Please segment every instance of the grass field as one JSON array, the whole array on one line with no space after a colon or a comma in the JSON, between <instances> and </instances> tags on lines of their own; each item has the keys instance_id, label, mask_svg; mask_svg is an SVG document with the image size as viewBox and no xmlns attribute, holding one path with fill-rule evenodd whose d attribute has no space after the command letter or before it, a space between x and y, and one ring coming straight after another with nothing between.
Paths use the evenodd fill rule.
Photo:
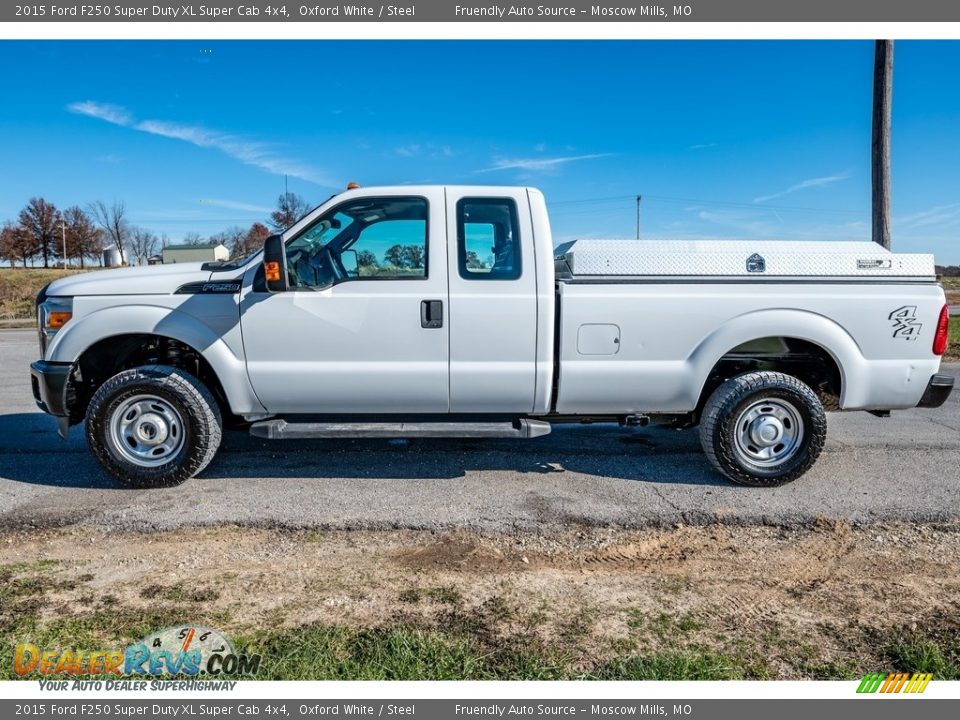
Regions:
<instances>
[{"instance_id":1,"label":"grass field","mask_svg":"<svg viewBox=\"0 0 960 720\"><path fill-rule=\"evenodd\" d=\"M960 304L960 277L951 277L947 278L942 278L941 282L947 297L947 302L950 304Z\"/></svg>"},{"instance_id":2,"label":"grass field","mask_svg":"<svg viewBox=\"0 0 960 720\"><path fill-rule=\"evenodd\" d=\"M0 534L0 679L13 679L13 646L26 642L48 649L91 651L124 648L161 628L189 624L227 631L238 652L263 656L257 679L294 680L586 679L599 680L857 679L867 672L932 672L937 679L960 679L960 623L954 611L960 528L949 526L876 526L859 529L827 524L810 530L720 527L622 533L608 546L612 530L584 531L567 539L442 537L432 534L292 532L220 527L144 536L108 534L86 529Z\"/></svg>"},{"instance_id":3,"label":"grass field","mask_svg":"<svg viewBox=\"0 0 960 720\"><path fill-rule=\"evenodd\" d=\"M0 268L0 327L25 327L32 326L34 322L34 301L37 294L48 282L84 271L55 269L13 268Z\"/></svg>"},{"instance_id":4,"label":"grass field","mask_svg":"<svg viewBox=\"0 0 960 720\"><path fill-rule=\"evenodd\" d=\"M951 319L948 340L948 347L943 359L947 361L957 362L960 361L960 317L954 315Z\"/></svg>"}]
</instances>

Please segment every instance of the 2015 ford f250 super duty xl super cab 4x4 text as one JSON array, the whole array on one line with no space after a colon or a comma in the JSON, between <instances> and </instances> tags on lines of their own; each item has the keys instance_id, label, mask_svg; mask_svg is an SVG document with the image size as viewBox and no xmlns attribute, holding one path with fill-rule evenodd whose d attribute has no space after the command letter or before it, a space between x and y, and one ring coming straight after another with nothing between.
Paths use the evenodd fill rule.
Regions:
<instances>
[{"instance_id":1,"label":"2015 ford f250 super duty xl super cab 4x4 text","mask_svg":"<svg viewBox=\"0 0 960 720\"><path fill-rule=\"evenodd\" d=\"M264 438L467 436L532 438L549 433L553 423L595 421L645 424L650 418L699 427L702 445L714 468L736 482L767 487L793 480L809 469L822 449L826 431L824 408L875 412L943 404L954 380L937 372L947 339L948 313L930 255L893 254L871 243L679 242L581 240L554 248L544 197L534 188L405 186L352 189L333 197L248 258L228 262L180 264L82 274L52 282L37 298L42 359L32 365L33 390L40 408L59 417L61 434L85 419L88 444L103 468L122 482L142 487L176 484L204 470L219 446L223 419L249 424L251 434Z\"/></svg>"}]
</instances>

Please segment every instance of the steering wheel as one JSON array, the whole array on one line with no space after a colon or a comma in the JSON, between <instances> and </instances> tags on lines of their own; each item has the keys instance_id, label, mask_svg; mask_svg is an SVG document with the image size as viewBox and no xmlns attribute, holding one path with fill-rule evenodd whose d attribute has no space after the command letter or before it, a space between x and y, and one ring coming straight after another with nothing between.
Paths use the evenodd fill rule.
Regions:
<instances>
[{"instance_id":1,"label":"steering wheel","mask_svg":"<svg viewBox=\"0 0 960 720\"><path fill-rule=\"evenodd\" d=\"M314 279L313 286L321 288L327 287L336 283L341 276L335 259L329 247L325 246L314 252L309 253L306 261L314 272Z\"/></svg>"}]
</instances>

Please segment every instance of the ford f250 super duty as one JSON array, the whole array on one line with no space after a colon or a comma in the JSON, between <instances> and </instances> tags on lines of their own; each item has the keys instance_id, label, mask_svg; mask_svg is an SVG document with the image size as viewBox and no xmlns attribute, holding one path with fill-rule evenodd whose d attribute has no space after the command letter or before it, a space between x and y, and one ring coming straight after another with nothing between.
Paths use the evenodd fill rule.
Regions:
<instances>
[{"instance_id":1,"label":"ford f250 super duty","mask_svg":"<svg viewBox=\"0 0 960 720\"><path fill-rule=\"evenodd\" d=\"M42 359L32 365L33 392L41 409L58 417L61 435L85 419L88 444L101 465L119 481L142 487L177 484L202 471L217 451L224 421L247 426L252 435L267 439L454 436L536 438L561 422L613 422L638 426L654 420L699 427L701 443L712 466L735 482L765 487L794 480L811 467L823 447L826 431L825 410L864 410L883 416L896 409L940 406L952 390L953 378L937 372L947 341L948 310L929 255L893 254L872 243L582 240L554 247L543 194L533 188L404 186L352 189L331 198L251 257L225 262L175 264L81 274L52 282L36 298Z\"/></svg>"}]
</instances>

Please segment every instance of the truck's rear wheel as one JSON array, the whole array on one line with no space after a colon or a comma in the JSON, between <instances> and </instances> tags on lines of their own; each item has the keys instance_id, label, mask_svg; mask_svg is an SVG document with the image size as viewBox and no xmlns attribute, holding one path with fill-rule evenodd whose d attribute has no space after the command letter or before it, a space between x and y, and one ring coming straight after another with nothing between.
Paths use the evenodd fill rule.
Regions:
<instances>
[{"instance_id":1,"label":"truck's rear wheel","mask_svg":"<svg viewBox=\"0 0 960 720\"><path fill-rule=\"evenodd\" d=\"M177 485L203 470L215 455L221 441L222 423L219 408L212 394L197 378L182 370L173 367L154 365L124 371L107 380L95 393L88 407L86 433L91 450L102 467L120 482L137 488L151 488Z\"/></svg>"},{"instance_id":2,"label":"truck's rear wheel","mask_svg":"<svg viewBox=\"0 0 960 720\"><path fill-rule=\"evenodd\" d=\"M718 471L739 484L754 486L776 486L795 480L806 472L817 460L826 439L826 418L823 407L814 391L798 379L778 372L762 371L737 376L724 383L709 398L703 410L700 431L701 442L708 459Z\"/></svg>"}]
</instances>

